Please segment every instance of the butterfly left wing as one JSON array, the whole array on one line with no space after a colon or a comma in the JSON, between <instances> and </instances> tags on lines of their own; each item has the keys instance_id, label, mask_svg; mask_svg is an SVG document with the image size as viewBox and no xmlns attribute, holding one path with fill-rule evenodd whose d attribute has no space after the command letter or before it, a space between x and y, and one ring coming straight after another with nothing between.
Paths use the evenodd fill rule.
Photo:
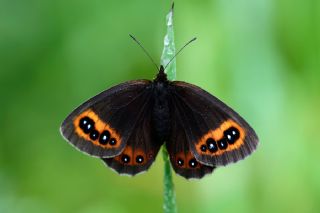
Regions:
<instances>
[{"instance_id":1,"label":"butterfly left wing","mask_svg":"<svg viewBox=\"0 0 320 213\"><path fill-rule=\"evenodd\" d=\"M157 142L154 132L152 128L152 100L147 104L136 125L135 126L133 131L127 142L127 144L125 148L121 154L115 157L111 158L102 158L105 164L113 169L120 174L135 175L142 172L147 170L151 166L155 159L160 148L161 144Z\"/></svg>"},{"instance_id":2,"label":"butterfly left wing","mask_svg":"<svg viewBox=\"0 0 320 213\"><path fill-rule=\"evenodd\" d=\"M137 80L135 81L129 81L115 86L99 94L85 102L73 111L64 121L60 129L62 134L68 142L80 150L90 155L97 157L113 157L119 155L124 149L127 143L128 138L131 136L135 125L138 121L146 106L150 102L152 95L150 88L151 81L145 80Z\"/></svg>"},{"instance_id":3,"label":"butterfly left wing","mask_svg":"<svg viewBox=\"0 0 320 213\"><path fill-rule=\"evenodd\" d=\"M173 105L182 120L182 124L191 152L197 160L206 165L212 166L227 165L228 163L235 162L244 158L250 154L255 150L258 143L258 138L255 132L245 120L228 106L212 95L198 87L184 82L175 81L171 83L171 93L173 97Z\"/></svg>"}]
</instances>

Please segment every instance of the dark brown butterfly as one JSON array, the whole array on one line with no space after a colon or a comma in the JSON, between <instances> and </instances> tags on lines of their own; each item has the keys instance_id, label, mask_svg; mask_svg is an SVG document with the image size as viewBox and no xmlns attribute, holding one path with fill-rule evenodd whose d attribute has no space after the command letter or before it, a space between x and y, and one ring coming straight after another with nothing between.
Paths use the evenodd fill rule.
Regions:
<instances>
[{"instance_id":1,"label":"dark brown butterfly","mask_svg":"<svg viewBox=\"0 0 320 213\"><path fill-rule=\"evenodd\" d=\"M205 175L212 172L217 166L223 166L242 159L254 151L258 143L258 138L255 132L243 118L221 101L207 92L194 85L179 81L169 81L162 65L154 81L144 80L129 81L115 86L90 99L77 108L66 118L61 127L61 131L66 140L80 150L90 155L100 158L111 168L121 174L135 175L148 169L154 161L161 146L165 144L169 154L172 166L176 173L186 178L201 178Z\"/></svg>"}]
</instances>

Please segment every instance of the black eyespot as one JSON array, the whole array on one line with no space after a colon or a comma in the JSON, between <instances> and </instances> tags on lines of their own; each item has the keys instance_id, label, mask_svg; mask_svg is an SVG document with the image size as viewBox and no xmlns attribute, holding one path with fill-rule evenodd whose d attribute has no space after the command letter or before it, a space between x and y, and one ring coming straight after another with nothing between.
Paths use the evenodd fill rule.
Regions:
<instances>
[{"instance_id":1,"label":"black eyespot","mask_svg":"<svg viewBox=\"0 0 320 213\"><path fill-rule=\"evenodd\" d=\"M195 168L198 164L198 163L194 158L189 161L189 165L191 168Z\"/></svg>"},{"instance_id":2,"label":"black eyespot","mask_svg":"<svg viewBox=\"0 0 320 213\"><path fill-rule=\"evenodd\" d=\"M224 139L222 139L217 142L219 149L223 150L227 149L228 145L227 140L223 138Z\"/></svg>"},{"instance_id":3,"label":"black eyespot","mask_svg":"<svg viewBox=\"0 0 320 213\"><path fill-rule=\"evenodd\" d=\"M87 134L91 132L94 128L94 121L88 117L86 117L88 116L81 118L79 122L79 124L80 128L84 131L83 132Z\"/></svg>"},{"instance_id":4,"label":"black eyespot","mask_svg":"<svg viewBox=\"0 0 320 213\"><path fill-rule=\"evenodd\" d=\"M117 141L115 140L117 139L111 138L109 142L109 144L113 146L116 145Z\"/></svg>"},{"instance_id":5,"label":"black eyespot","mask_svg":"<svg viewBox=\"0 0 320 213\"><path fill-rule=\"evenodd\" d=\"M216 141L212 138L208 138L206 142L208 149L211 153L213 153L217 151L218 151L218 147Z\"/></svg>"},{"instance_id":6,"label":"black eyespot","mask_svg":"<svg viewBox=\"0 0 320 213\"><path fill-rule=\"evenodd\" d=\"M79 124L80 128L83 129L84 129L89 122L93 122L92 121L89 117L86 116L86 117L81 118Z\"/></svg>"},{"instance_id":7,"label":"black eyespot","mask_svg":"<svg viewBox=\"0 0 320 213\"><path fill-rule=\"evenodd\" d=\"M177 163L181 168L184 164L184 160L180 158L177 160Z\"/></svg>"},{"instance_id":8,"label":"black eyespot","mask_svg":"<svg viewBox=\"0 0 320 213\"><path fill-rule=\"evenodd\" d=\"M122 155L121 159L123 163L129 163L130 161L130 157L128 155L124 154L125 155Z\"/></svg>"},{"instance_id":9,"label":"black eyespot","mask_svg":"<svg viewBox=\"0 0 320 213\"><path fill-rule=\"evenodd\" d=\"M142 163L144 160L143 156L139 155L136 157L136 162L138 163Z\"/></svg>"},{"instance_id":10,"label":"black eyespot","mask_svg":"<svg viewBox=\"0 0 320 213\"><path fill-rule=\"evenodd\" d=\"M224 136L228 143L230 144L234 144L240 137L240 133L238 129L234 127L230 127L230 128L224 131Z\"/></svg>"},{"instance_id":11,"label":"black eyespot","mask_svg":"<svg viewBox=\"0 0 320 213\"><path fill-rule=\"evenodd\" d=\"M99 139L99 143L103 145L106 145L108 142L110 138L110 132L107 130L106 130L102 132Z\"/></svg>"},{"instance_id":12,"label":"black eyespot","mask_svg":"<svg viewBox=\"0 0 320 213\"><path fill-rule=\"evenodd\" d=\"M97 140L99 137L99 132L98 131L94 129L94 130L91 131L89 137L90 135L90 139L95 140Z\"/></svg>"},{"instance_id":13,"label":"black eyespot","mask_svg":"<svg viewBox=\"0 0 320 213\"><path fill-rule=\"evenodd\" d=\"M207 148L207 146L203 144L203 146L202 144L200 148L202 152L206 152Z\"/></svg>"}]
</instances>

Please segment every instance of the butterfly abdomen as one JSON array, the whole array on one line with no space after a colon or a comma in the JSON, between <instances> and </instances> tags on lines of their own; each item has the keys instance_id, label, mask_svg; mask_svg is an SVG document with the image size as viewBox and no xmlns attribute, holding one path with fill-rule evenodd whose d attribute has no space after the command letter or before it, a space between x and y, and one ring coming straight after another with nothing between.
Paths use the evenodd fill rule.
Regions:
<instances>
[{"instance_id":1,"label":"butterfly abdomen","mask_svg":"<svg viewBox=\"0 0 320 213\"><path fill-rule=\"evenodd\" d=\"M168 137L170 132L171 127L170 116L170 112L168 98L168 93L167 84L164 82L154 82L153 85L153 115L152 113L153 121L153 126L156 133L157 137L160 142L164 142Z\"/></svg>"}]
</instances>

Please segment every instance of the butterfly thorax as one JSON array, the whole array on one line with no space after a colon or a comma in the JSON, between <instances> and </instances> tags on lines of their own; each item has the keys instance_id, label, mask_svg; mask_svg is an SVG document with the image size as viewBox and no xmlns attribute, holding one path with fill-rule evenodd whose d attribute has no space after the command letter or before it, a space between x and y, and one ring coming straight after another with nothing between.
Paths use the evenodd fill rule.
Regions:
<instances>
[{"instance_id":1,"label":"butterfly thorax","mask_svg":"<svg viewBox=\"0 0 320 213\"><path fill-rule=\"evenodd\" d=\"M159 74L158 74L156 79L154 80L152 84L153 90L153 105L152 120L154 129L158 139L161 140L158 142L163 142L168 138L170 131L171 126L170 125L170 113L168 97L168 81L166 75L163 71L164 70L160 68Z\"/></svg>"}]
</instances>

